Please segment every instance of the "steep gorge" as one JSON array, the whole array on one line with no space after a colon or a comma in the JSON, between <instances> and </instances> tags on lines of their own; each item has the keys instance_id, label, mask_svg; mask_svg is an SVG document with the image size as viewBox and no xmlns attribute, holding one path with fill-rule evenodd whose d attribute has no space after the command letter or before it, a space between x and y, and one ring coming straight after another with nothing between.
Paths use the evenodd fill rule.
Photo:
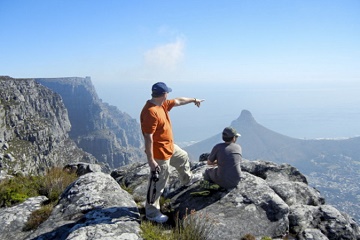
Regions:
<instances>
[{"instance_id":1,"label":"steep gorge","mask_svg":"<svg viewBox=\"0 0 360 240\"><path fill-rule=\"evenodd\" d=\"M79 77L71 77L67 78L36 78L35 80L55 92L60 94L68 111L70 121L72 126L69 135L77 144L81 148L95 156L101 162L107 164L110 169L116 168L130 163L144 161L145 155L141 149L142 145L142 139L139 124L127 114L119 110L115 107L103 102L99 98L91 81L90 77L81 78Z\"/></svg>"}]
</instances>

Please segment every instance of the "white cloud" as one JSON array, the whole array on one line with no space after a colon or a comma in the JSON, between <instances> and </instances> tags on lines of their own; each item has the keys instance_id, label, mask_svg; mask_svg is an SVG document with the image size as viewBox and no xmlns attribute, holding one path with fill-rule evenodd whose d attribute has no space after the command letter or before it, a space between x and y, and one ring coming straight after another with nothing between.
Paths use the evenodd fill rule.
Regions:
<instances>
[{"instance_id":1,"label":"white cloud","mask_svg":"<svg viewBox=\"0 0 360 240\"><path fill-rule=\"evenodd\" d=\"M144 56L146 65L150 67L154 67L158 69L159 70L175 70L184 57L184 53L185 43L183 39L178 38L175 42L169 43L164 45L158 46L145 52Z\"/></svg>"}]
</instances>

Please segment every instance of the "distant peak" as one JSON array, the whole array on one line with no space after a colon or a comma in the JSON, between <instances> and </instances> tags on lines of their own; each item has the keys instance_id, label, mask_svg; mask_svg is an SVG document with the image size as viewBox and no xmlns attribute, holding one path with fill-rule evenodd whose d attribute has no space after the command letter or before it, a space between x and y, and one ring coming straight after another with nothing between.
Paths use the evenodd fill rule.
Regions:
<instances>
[{"instance_id":1,"label":"distant peak","mask_svg":"<svg viewBox=\"0 0 360 240\"><path fill-rule=\"evenodd\" d=\"M238 119L240 121L245 122L252 123L256 122L253 116L250 111L246 110L242 110L242 111Z\"/></svg>"},{"instance_id":2,"label":"distant peak","mask_svg":"<svg viewBox=\"0 0 360 240\"><path fill-rule=\"evenodd\" d=\"M235 122L241 123L241 125L245 124L246 125L251 125L256 123L256 122L250 111L246 110L242 110L240 116Z\"/></svg>"}]
</instances>

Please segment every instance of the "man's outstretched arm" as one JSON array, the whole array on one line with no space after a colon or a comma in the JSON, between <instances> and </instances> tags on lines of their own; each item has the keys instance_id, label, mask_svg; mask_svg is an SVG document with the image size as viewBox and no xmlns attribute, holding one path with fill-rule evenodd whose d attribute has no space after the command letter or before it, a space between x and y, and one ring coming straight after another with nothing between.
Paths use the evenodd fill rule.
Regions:
<instances>
[{"instance_id":1,"label":"man's outstretched arm","mask_svg":"<svg viewBox=\"0 0 360 240\"><path fill-rule=\"evenodd\" d=\"M204 100L204 99L191 98L185 97L179 97L174 99L175 101L175 106L178 106L185 105L190 103L194 103L197 107L200 107L201 102L205 101Z\"/></svg>"}]
</instances>

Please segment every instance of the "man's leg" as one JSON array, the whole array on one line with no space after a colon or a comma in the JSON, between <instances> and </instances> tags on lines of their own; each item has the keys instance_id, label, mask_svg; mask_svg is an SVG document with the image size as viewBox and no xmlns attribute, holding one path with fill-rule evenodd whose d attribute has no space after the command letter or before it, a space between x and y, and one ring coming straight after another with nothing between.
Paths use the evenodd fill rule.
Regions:
<instances>
[{"instance_id":1,"label":"man's leg","mask_svg":"<svg viewBox=\"0 0 360 240\"><path fill-rule=\"evenodd\" d=\"M170 165L174 167L178 171L180 180L183 185L185 185L189 183L192 175L190 168L189 158L187 152L185 151L175 144L174 145L174 152L170 160Z\"/></svg>"},{"instance_id":2,"label":"man's leg","mask_svg":"<svg viewBox=\"0 0 360 240\"><path fill-rule=\"evenodd\" d=\"M160 209L160 201L159 201L164 189L169 177L169 160L156 160L161 170L159 174L159 180L155 183L151 178L151 172L150 175L148 187L148 195L145 207L146 215L146 217L151 218L153 218L161 214ZM150 203L151 199L152 199L153 191L156 186L155 198L153 203Z\"/></svg>"}]
</instances>

